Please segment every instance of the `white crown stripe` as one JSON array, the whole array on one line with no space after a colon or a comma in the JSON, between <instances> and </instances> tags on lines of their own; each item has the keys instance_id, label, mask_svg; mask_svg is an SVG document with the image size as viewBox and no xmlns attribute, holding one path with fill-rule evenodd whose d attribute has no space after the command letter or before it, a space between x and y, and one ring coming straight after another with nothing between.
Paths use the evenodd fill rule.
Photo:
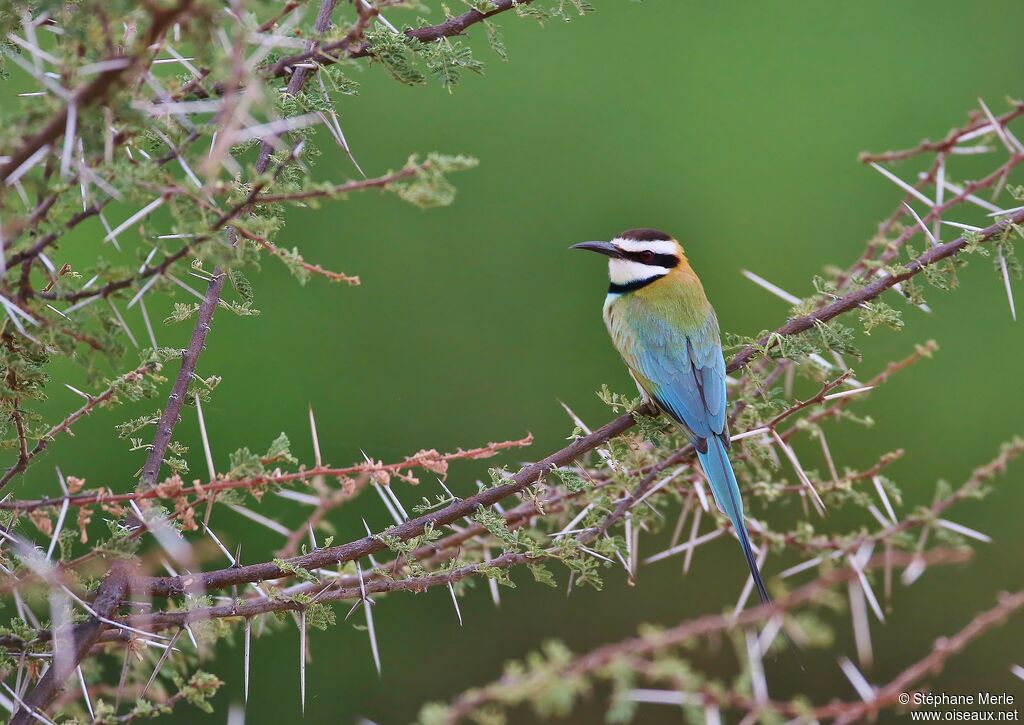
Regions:
<instances>
[{"instance_id":1,"label":"white crown stripe","mask_svg":"<svg viewBox=\"0 0 1024 725\"><path fill-rule=\"evenodd\" d=\"M677 252L677 245L674 241L668 240L661 240L641 241L629 239L615 238L612 243L625 251L634 252L650 251L656 254L662 254L675 255Z\"/></svg>"}]
</instances>

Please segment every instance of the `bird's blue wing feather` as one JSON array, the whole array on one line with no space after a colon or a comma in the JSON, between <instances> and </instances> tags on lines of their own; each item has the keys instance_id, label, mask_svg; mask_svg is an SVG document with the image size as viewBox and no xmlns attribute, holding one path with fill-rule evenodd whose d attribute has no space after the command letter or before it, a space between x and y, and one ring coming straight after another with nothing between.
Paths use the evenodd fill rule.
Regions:
<instances>
[{"instance_id":1,"label":"bird's blue wing feather","mask_svg":"<svg viewBox=\"0 0 1024 725\"><path fill-rule=\"evenodd\" d=\"M701 326L686 329L674 324L667 318L651 314L631 316L622 322L616 342L626 362L638 377L641 384L664 411L686 427L693 437L705 440L713 436L724 438L726 426L726 408L725 365L720 343L716 317L712 311Z\"/></svg>"},{"instance_id":2,"label":"bird's blue wing feather","mask_svg":"<svg viewBox=\"0 0 1024 725\"><path fill-rule=\"evenodd\" d=\"M627 300L625 309L606 312L606 321L616 347L639 383L663 411L682 425L693 443L717 505L729 518L737 534L754 582L762 602L770 602L757 565L744 521L742 497L727 452L729 441L726 420L726 369L721 347L717 320L712 310L699 324L679 325L662 308L637 301Z\"/></svg>"}]
</instances>

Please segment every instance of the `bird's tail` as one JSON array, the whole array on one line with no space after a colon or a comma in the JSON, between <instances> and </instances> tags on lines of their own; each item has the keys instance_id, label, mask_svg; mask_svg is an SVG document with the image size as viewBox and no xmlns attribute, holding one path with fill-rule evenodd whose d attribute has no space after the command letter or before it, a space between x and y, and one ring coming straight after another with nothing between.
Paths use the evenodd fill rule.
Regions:
<instances>
[{"instance_id":1,"label":"bird's tail","mask_svg":"<svg viewBox=\"0 0 1024 725\"><path fill-rule=\"evenodd\" d=\"M742 500L737 482L724 443L716 436L712 436L708 441L707 453L698 452L698 457L711 487L714 498L719 508L730 520L737 535L755 585L762 603L770 604L771 600L764 585L752 548L744 520Z\"/></svg>"}]
</instances>

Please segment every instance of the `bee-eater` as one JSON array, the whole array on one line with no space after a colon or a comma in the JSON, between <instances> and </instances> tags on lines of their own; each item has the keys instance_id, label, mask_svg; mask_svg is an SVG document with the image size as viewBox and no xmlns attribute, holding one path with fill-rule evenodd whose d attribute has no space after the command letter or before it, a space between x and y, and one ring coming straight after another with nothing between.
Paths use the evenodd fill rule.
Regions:
<instances>
[{"instance_id":1,"label":"bee-eater","mask_svg":"<svg viewBox=\"0 0 1024 725\"><path fill-rule=\"evenodd\" d=\"M730 439L726 415L726 372L717 318L699 279L691 267L680 244L668 234L650 228L626 230L609 242L582 242L570 248L594 251L608 257L610 283L602 314L613 343L646 401L652 402L678 425L694 448L719 508L729 518L738 538L762 603L770 602L755 559L744 520L741 495L729 458Z\"/></svg>"}]
</instances>

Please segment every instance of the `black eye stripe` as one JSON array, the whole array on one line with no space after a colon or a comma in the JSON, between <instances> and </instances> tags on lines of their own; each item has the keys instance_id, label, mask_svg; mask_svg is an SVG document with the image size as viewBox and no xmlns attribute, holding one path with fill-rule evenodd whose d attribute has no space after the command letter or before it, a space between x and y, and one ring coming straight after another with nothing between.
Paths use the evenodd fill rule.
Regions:
<instances>
[{"instance_id":1,"label":"black eye stripe","mask_svg":"<svg viewBox=\"0 0 1024 725\"><path fill-rule=\"evenodd\" d=\"M656 253L649 257L647 256L650 252L641 251L637 252L629 251L623 251L623 258L643 264L663 267L668 268L673 268L678 265L679 260L674 254L658 254Z\"/></svg>"}]
</instances>

